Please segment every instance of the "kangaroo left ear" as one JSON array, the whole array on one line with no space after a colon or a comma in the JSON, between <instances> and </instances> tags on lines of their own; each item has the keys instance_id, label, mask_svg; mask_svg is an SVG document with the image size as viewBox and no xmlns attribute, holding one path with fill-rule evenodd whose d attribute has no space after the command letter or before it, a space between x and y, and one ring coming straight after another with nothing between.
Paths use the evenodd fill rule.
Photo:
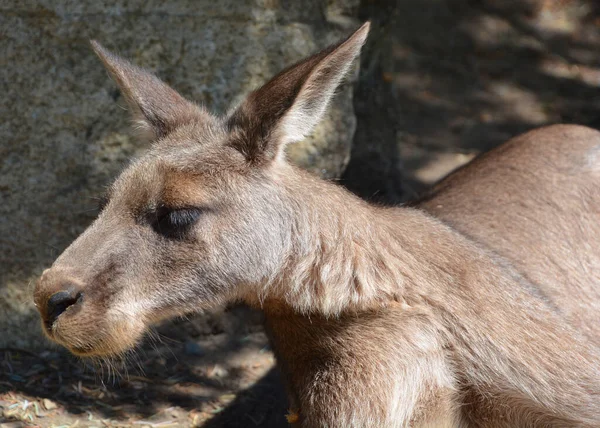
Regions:
<instances>
[{"instance_id":1,"label":"kangaroo left ear","mask_svg":"<svg viewBox=\"0 0 600 428\"><path fill-rule=\"evenodd\" d=\"M193 103L187 100L153 74L137 66L107 50L96 41L91 41L92 47L122 91L129 105L133 111L133 116L149 139L157 139L163 137L180 125L202 116L203 111Z\"/></svg>"},{"instance_id":2,"label":"kangaroo left ear","mask_svg":"<svg viewBox=\"0 0 600 428\"><path fill-rule=\"evenodd\" d=\"M367 22L348 38L282 71L263 86L250 94L228 119L228 126L233 135L233 145L251 161L271 160L282 154L285 144L301 140L311 133L322 117L336 89L349 70L353 62L358 55L368 35L370 23Z\"/></svg>"}]
</instances>

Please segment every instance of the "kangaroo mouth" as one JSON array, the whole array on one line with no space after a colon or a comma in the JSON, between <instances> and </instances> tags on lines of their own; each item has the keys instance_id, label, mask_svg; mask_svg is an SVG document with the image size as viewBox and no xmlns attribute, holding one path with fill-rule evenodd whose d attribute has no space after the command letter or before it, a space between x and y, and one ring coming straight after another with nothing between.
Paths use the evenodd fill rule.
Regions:
<instances>
[{"instance_id":1,"label":"kangaroo mouth","mask_svg":"<svg viewBox=\"0 0 600 428\"><path fill-rule=\"evenodd\" d=\"M46 333L51 340L63 346L76 355L82 357L107 357L121 355L137 345L143 336L146 329L145 325L140 318L125 314L95 308L80 302L70 306L62 313L61 313L49 327L44 323Z\"/></svg>"}]
</instances>

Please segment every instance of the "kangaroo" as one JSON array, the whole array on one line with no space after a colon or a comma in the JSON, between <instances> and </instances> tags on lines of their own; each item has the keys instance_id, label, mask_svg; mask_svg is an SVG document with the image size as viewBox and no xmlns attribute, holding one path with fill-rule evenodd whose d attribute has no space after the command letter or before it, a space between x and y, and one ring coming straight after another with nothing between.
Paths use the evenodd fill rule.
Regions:
<instances>
[{"instance_id":1,"label":"kangaroo","mask_svg":"<svg viewBox=\"0 0 600 428\"><path fill-rule=\"evenodd\" d=\"M420 200L401 207L372 206L339 186L306 173L286 161L284 147L307 136L319 121L335 91L357 57L370 29L367 22L348 38L282 71L224 116L216 116L182 97L158 78L92 42L93 48L121 89L150 149L127 167L110 188L106 204L93 224L64 251L37 283L34 297L46 335L79 356L115 356L137 345L148 325L167 318L236 300L264 310L266 327L286 383L295 426L309 427L600 427L600 132L580 126L558 125L531 131L491 151L444 179Z\"/></svg>"}]
</instances>

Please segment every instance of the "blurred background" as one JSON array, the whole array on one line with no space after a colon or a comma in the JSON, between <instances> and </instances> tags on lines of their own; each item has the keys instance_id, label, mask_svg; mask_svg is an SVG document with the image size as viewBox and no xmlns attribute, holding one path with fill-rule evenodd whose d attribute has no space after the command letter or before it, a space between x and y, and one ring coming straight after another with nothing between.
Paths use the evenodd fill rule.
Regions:
<instances>
[{"instance_id":1,"label":"blurred background","mask_svg":"<svg viewBox=\"0 0 600 428\"><path fill-rule=\"evenodd\" d=\"M600 2L594 0L135 0L1 0L0 5L0 217L0 427L39 426L193 426L222 427L285 426L286 400L261 323L261 315L243 307L232 307L168 323L157 328L132 362L97 366L77 360L44 339L30 298L36 276L97 216L97 199L131 157L143 152L144 146L132 138L123 98L88 45L93 38L141 66L151 69L185 96L221 113L279 70L345 36L367 19L373 22L371 34L357 67L337 95L330 112L311 138L288 149L291 160L373 202L397 204L413 198L445 174L520 132L551 123L579 123L600 129Z\"/></svg>"}]
</instances>

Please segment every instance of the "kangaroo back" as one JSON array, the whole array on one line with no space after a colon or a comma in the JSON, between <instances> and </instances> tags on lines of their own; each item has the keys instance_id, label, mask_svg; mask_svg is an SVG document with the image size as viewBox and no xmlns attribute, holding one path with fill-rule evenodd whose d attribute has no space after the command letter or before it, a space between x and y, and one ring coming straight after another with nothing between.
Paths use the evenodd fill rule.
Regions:
<instances>
[{"instance_id":1,"label":"kangaroo back","mask_svg":"<svg viewBox=\"0 0 600 428\"><path fill-rule=\"evenodd\" d=\"M538 288L563 314L566 320L588 337L590 341L600 346L600 221L600 132L582 126L556 125L535 130L513 139L484 155L452 174L435 186L430 195L416 204L422 208L448 223L457 230L490 248L509 261Z\"/></svg>"}]
</instances>

